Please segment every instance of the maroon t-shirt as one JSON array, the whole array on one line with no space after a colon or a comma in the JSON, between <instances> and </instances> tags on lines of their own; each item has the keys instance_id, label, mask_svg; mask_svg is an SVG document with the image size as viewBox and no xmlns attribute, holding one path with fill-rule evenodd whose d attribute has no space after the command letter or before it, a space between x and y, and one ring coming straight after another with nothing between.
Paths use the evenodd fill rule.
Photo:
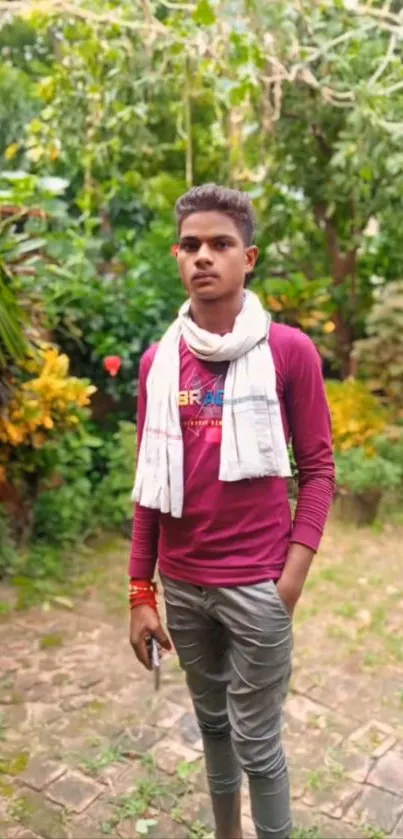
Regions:
<instances>
[{"instance_id":1,"label":"maroon t-shirt","mask_svg":"<svg viewBox=\"0 0 403 839\"><path fill-rule=\"evenodd\" d=\"M152 579L158 557L160 570L168 577L197 585L210 586L246 585L270 579L276 580L281 575L290 542L299 543L317 551L334 493L334 470L329 413L325 395L320 358L312 341L298 329L272 323L269 340L276 371L276 384L286 439L291 439L299 473L299 497L293 523L287 495L287 482L284 478L270 477L232 482L219 481L222 404L227 364L207 363L194 357L182 340L180 348L180 387L178 399L184 446L184 506L182 518L178 519L136 504L129 575L141 579ZM140 363L138 409L138 442L140 446L146 410L146 380L158 346L154 344L143 356Z\"/></svg>"}]
</instances>

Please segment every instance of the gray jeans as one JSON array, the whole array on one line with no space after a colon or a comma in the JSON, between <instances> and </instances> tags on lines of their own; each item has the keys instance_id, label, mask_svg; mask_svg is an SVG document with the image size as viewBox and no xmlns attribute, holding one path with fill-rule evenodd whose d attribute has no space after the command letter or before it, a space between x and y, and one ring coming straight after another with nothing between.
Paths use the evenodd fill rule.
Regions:
<instances>
[{"instance_id":1,"label":"gray jeans","mask_svg":"<svg viewBox=\"0 0 403 839\"><path fill-rule=\"evenodd\" d=\"M208 780L212 795L234 792L240 788L242 769L248 774L252 814L259 839L286 839L291 833L290 797L287 767L281 740L282 707L286 696L291 670L292 624L273 582L269 581L249 586L228 588L206 588L191 585L162 577L169 630L188 684L203 739Z\"/></svg>"}]
</instances>

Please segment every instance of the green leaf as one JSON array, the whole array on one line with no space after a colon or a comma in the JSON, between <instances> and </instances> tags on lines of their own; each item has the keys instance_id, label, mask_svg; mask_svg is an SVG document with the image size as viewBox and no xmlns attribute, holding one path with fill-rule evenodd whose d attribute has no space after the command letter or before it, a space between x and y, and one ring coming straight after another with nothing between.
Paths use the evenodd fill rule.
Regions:
<instances>
[{"instance_id":1,"label":"green leaf","mask_svg":"<svg viewBox=\"0 0 403 839\"><path fill-rule=\"evenodd\" d=\"M209 26L213 25L216 21L216 16L212 7L208 0L200 0L193 14L193 17L196 23L205 26Z\"/></svg>"}]
</instances>

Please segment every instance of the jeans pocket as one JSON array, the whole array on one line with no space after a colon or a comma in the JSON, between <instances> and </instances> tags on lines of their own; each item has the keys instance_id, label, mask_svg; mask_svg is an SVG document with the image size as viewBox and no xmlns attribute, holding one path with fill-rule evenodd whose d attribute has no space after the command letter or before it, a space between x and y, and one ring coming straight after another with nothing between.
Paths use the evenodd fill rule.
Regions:
<instances>
[{"instance_id":1,"label":"jeans pocket","mask_svg":"<svg viewBox=\"0 0 403 839\"><path fill-rule=\"evenodd\" d=\"M275 597L277 601L283 612L290 622L292 622L292 617L288 610L286 605L282 599L278 591L278 589L276 584L272 579L271 583L274 591Z\"/></svg>"}]
</instances>

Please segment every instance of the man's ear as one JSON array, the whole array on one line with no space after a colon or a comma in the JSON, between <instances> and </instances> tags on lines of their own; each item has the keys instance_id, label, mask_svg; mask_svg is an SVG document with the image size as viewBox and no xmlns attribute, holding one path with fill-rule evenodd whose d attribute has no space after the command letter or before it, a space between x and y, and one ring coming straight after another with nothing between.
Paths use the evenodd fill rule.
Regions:
<instances>
[{"instance_id":1,"label":"man's ear","mask_svg":"<svg viewBox=\"0 0 403 839\"><path fill-rule=\"evenodd\" d=\"M259 249L255 246L251 246L245 249L245 266L247 274L251 273L254 269L259 256Z\"/></svg>"},{"instance_id":2,"label":"man's ear","mask_svg":"<svg viewBox=\"0 0 403 839\"><path fill-rule=\"evenodd\" d=\"M178 244L173 244L171 248L171 253L176 259L178 255L179 248Z\"/></svg>"}]
</instances>

